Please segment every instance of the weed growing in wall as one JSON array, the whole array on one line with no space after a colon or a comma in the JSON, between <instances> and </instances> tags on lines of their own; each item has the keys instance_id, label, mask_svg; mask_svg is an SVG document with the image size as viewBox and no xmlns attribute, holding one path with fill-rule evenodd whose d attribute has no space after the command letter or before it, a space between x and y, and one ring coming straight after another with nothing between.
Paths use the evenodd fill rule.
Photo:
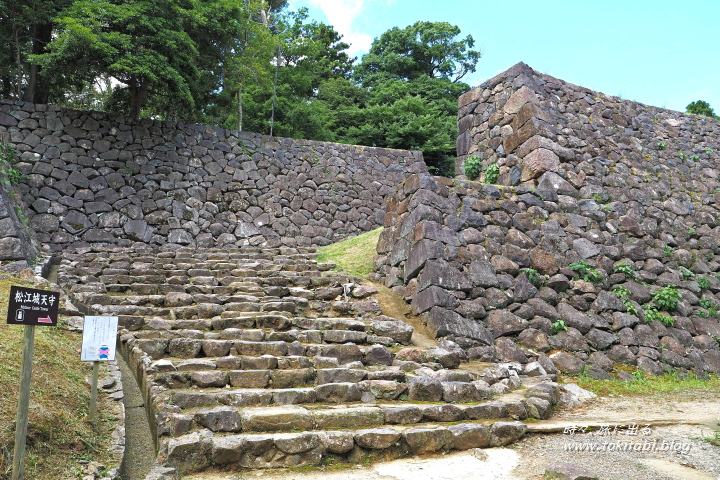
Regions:
<instances>
[{"instance_id":1,"label":"weed growing in wall","mask_svg":"<svg viewBox=\"0 0 720 480\"><path fill-rule=\"evenodd\" d=\"M672 327L675 323L674 318L668 315L662 313L658 311L657 307L650 305L646 305L644 308L644 315L646 323L651 323L657 321L668 327Z\"/></svg>"},{"instance_id":2,"label":"weed growing in wall","mask_svg":"<svg viewBox=\"0 0 720 480\"><path fill-rule=\"evenodd\" d=\"M484 178L485 183L491 184L495 184L499 177L499 168L498 164L494 163L487 167Z\"/></svg>"},{"instance_id":3,"label":"weed growing in wall","mask_svg":"<svg viewBox=\"0 0 720 480\"><path fill-rule=\"evenodd\" d=\"M614 269L614 273L620 273L624 275L628 279L636 279L636 274L633 267L630 263L626 262L621 262L616 265Z\"/></svg>"},{"instance_id":4,"label":"weed growing in wall","mask_svg":"<svg viewBox=\"0 0 720 480\"><path fill-rule=\"evenodd\" d=\"M600 283L604 281L604 276L595 269L590 266L585 260L571 263L568 267L572 270L578 274L576 278L581 278L587 282L596 283Z\"/></svg>"},{"instance_id":5,"label":"weed growing in wall","mask_svg":"<svg viewBox=\"0 0 720 480\"><path fill-rule=\"evenodd\" d=\"M681 295L676 286L672 285L665 286L653 294L653 300L659 309L669 312L671 312L675 310L681 298Z\"/></svg>"},{"instance_id":6,"label":"weed growing in wall","mask_svg":"<svg viewBox=\"0 0 720 480\"><path fill-rule=\"evenodd\" d=\"M557 334L561 331L567 331L568 329L568 325L567 327L566 323L562 320L559 319L552 323L553 334Z\"/></svg>"},{"instance_id":7,"label":"weed growing in wall","mask_svg":"<svg viewBox=\"0 0 720 480\"><path fill-rule=\"evenodd\" d=\"M3 175L0 179L4 185L14 185L29 177L15 167L15 163L17 160L17 151L13 145L5 142L0 142L0 171Z\"/></svg>"},{"instance_id":8,"label":"weed growing in wall","mask_svg":"<svg viewBox=\"0 0 720 480\"><path fill-rule=\"evenodd\" d=\"M476 156L470 156L465 160L464 164L464 168L466 176L471 180L477 180L482 170L482 162L480 158Z\"/></svg>"}]
</instances>

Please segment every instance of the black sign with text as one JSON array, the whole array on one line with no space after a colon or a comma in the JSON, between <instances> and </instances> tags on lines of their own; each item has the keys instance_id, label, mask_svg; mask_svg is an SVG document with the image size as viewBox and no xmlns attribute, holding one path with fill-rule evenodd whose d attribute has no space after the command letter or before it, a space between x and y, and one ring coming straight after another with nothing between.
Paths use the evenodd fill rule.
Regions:
<instances>
[{"instance_id":1,"label":"black sign with text","mask_svg":"<svg viewBox=\"0 0 720 480\"><path fill-rule=\"evenodd\" d=\"M60 297L60 293L17 286L11 286L8 308L7 323L21 325L52 326L56 325L58 320L58 310Z\"/></svg>"}]
</instances>

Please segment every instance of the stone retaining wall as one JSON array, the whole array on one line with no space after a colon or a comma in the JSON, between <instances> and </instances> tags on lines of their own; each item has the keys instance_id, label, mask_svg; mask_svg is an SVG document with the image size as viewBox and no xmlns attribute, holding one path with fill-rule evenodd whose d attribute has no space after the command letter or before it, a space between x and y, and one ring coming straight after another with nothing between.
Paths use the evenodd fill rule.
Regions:
<instances>
[{"instance_id":1,"label":"stone retaining wall","mask_svg":"<svg viewBox=\"0 0 720 480\"><path fill-rule=\"evenodd\" d=\"M55 250L92 244L130 245L134 242L199 246L244 245L270 246L287 245L324 245L380 226L384 214L382 199L411 174L427 171L421 153L264 136L205 126L143 120L134 124L122 116L96 112L81 112L45 105L1 102L0 107L0 132L4 132L19 151L18 169L29 176L14 188L25 204L25 213L38 240Z\"/></svg>"},{"instance_id":2,"label":"stone retaining wall","mask_svg":"<svg viewBox=\"0 0 720 480\"><path fill-rule=\"evenodd\" d=\"M2 234L0 241L0 261L33 261L38 255L38 250L36 242L34 242L29 221L25 215L22 202L16 193L9 187L10 181L5 173L0 170L0 230ZM9 134L0 131L0 142L9 142Z\"/></svg>"},{"instance_id":3,"label":"stone retaining wall","mask_svg":"<svg viewBox=\"0 0 720 480\"><path fill-rule=\"evenodd\" d=\"M586 369L599 378L606 378L616 362L634 365L653 373L676 369L699 373L720 371L720 295L720 186L717 163L720 149L720 121L628 102L555 79L519 64L460 97L458 170L461 174L465 157L480 156L485 167L497 163L500 175L496 185L422 175L412 176L387 202L384 232L378 246L378 277L407 298L416 312L422 313L437 336L452 336L478 359L528 362L547 352L562 372L579 373ZM656 296L661 290L672 296L673 288L680 297L676 309L665 312Z\"/></svg>"}]
</instances>

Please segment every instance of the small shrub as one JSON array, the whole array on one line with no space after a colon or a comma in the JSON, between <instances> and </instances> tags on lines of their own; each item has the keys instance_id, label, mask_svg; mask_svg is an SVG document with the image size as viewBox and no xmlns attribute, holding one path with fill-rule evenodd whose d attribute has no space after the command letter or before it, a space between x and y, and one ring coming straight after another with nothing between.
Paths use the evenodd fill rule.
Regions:
<instances>
[{"instance_id":1,"label":"small shrub","mask_svg":"<svg viewBox=\"0 0 720 480\"><path fill-rule=\"evenodd\" d=\"M536 283L539 279L539 274L537 270L532 268L526 268L523 270L528 280L531 284L536 284Z\"/></svg>"},{"instance_id":2,"label":"small shrub","mask_svg":"<svg viewBox=\"0 0 720 480\"><path fill-rule=\"evenodd\" d=\"M685 160L687 159L687 155L686 154L681 152L679 155L679 157L681 160Z\"/></svg>"},{"instance_id":3,"label":"small shrub","mask_svg":"<svg viewBox=\"0 0 720 480\"><path fill-rule=\"evenodd\" d=\"M587 262L583 260L584 261L575 262L567 266L572 270L578 274L577 278L581 278L586 281L593 283L600 283L604 281L604 276L595 269L590 266Z\"/></svg>"},{"instance_id":4,"label":"small shrub","mask_svg":"<svg viewBox=\"0 0 720 480\"><path fill-rule=\"evenodd\" d=\"M667 245L666 245L664 246L663 247L663 251L666 256L669 257L671 256L674 250L673 248Z\"/></svg>"},{"instance_id":5,"label":"small shrub","mask_svg":"<svg viewBox=\"0 0 720 480\"><path fill-rule=\"evenodd\" d=\"M691 271L684 267L680 267L680 273L683 279L684 280L688 280L694 277L694 275Z\"/></svg>"},{"instance_id":6,"label":"small shrub","mask_svg":"<svg viewBox=\"0 0 720 480\"><path fill-rule=\"evenodd\" d=\"M615 295L619 298L623 298L631 296L631 291L625 287L624 287L620 285L615 285L612 290Z\"/></svg>"},{"instance_id":7,"label":"small shrub","mask_svg":"<svg viewBox=\"0 0 720 480\"><path fill-rule=\"evenodd\" d=\"M677 305L681 298L681 294L674 285L669 285L662 288L653 294L653 300L659 309L669 312L674 311L677 307Z\"/></svg>"},{"instance_id":8,"label":"small shrub","mask_svg":"<svg viewBox=\"0 0 720 480\"><path fill-rule=\"evenodd\" d=\"M695 162L699 162L700 159L698 155L692 155L690 158L691 160Z\"/></svg>"},{"instance_id":9,"label":"small shrub","mask_svg":"<svg viewBox=\"0 0 720 480\"><path fill-rule=\"evenodd\" d=\"M701 298L699 301L699 305L707 311L701 311L703 310L698 311L698 316L708 316L714 318L718 318L718 306L712 302L712 300L705 298Z\"/></svg>"},{"instance_id":10,"label":"small shrub","mask_svg":"<svg viewBox=\"0 0 720 480\"><path fill-rule=\"evenodd\" d=\"M471 156L465 160L464 164L464 168L466 176L471 180L477 180L482 170L482 161L479 157L475 156Z\"/></svg>"},{"instance_id":11,"label":"small shrub","mask_svg":"<svg viewBox=\"0 0 720 480\"><path fill-rule=\"evenodd\" d=\"M484 179L485 183L492 184L496 183L499 177L499 168L498 164L494 163L487 167Z\"/></svg>"},{"instance_id":12,"label":"small shrub","mask_svg":"<svg viewBox=\"0 0 720 480\"><path fill-rule=\"evenodd\" d=\"M10 144L11 143L0 142L0 172L5 174L0 179L0 181L7 186L16 184L29 177L16 168L14 164L17 160L17 151L14 145Z\"/></svg>"},{"instance_id":13,"label":"small shrub","mask_svg":"<svg viewBox=\"0 0 720 480\"><path fill-rule=\"evenodd\" d=\"M698 287L702 290L706 290L709 288L711 284L710 280L706 277L698 277L697 280Z\"/></svg>"},{"instance_id":14,"label":"small shrub","mask_svg":"<svg viewBox=\"0 0 720 480\"><path fill-rule=\"evenodd\" d=\"M658 150L665 150L667 146L668 145L664 142L660 142L656 145L658 146Z\"/></svg>"},{"instance_id":15,"label":"small shrub","mask_svg":"<svg viewBox=\"0 0 720 480\"><path fill-rule=\"evenodd\" d=\"M704 150L704 152L708 155L709 155L715 152L714 151L712 148L708 147L707 146Z\"/></svg>"},{"instance_id":16,"label":"small shrub","mask_svg":"<svg viewBox=\"0 0 720 480\"><path fill-rule=\"evenodd\" d=\"M626 308L626 312L631 315L638 317L640 312L635 303L631 302L628 298L624 298L623 300L623 304L624 304Z\"/></svg>"},{"instance_id":17,"label":"small shrub","mask_svg":"<svg viewBox=\"0 0 720 480\"><path fill-rule=\"evenodd\" d=\"M553 333L553 334L557 334L560 331L567 331L568 329L568 325L567 327L566 323L562 320L559 319L552 323Z\"/></svg>"},{"instance_id":18,"label":"small shrub","mask_svg":"<svg viewBox=\"0 0 720 480\"><path fill-rule=\"evenodd\" d=\"M648 324L654 321L658 321L664 325L669 327L673 326L675 322L673 317L659 312L655 306L649 305L651 306L645 306L644 311L645 320Z\"/></svg>"},{"instance_id":19,"label":"small shrub","mask_svg":"<svg viewBox=\"0 0 720 480\"><path fill-rule=\"evenodd\" d=\"M614 269L614 273L623 273L626 278L631 279L636 278L636 274L633 267L630 263L626 262L621 262L616 265Z\"/></svg>"}]
</instances>

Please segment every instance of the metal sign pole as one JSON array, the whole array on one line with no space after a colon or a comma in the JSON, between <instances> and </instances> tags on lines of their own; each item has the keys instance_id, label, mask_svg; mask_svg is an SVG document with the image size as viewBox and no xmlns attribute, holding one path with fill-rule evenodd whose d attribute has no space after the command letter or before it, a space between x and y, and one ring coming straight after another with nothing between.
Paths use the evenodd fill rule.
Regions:
<instances>
[{"instance_id":1,"label":"metal sign pole","mask_svg":"<svg viewBox=\"0 0 720 480\"><path fill-rule=\"evenodd\" d=\"M27 431L29 415L29 405L30 387L32 368L32 362L34 350L34 325L25 325L24 330L24 339L23 354L21 372L21 380L18 404L18 411L16 425L16 433L13 460L13 467L11 480L24 480L24 471Z\"/></svg>"},{"instance_id":2,"label":"metal sign pole","mask_svg":"<svg viewBox=\"0 0 720 480\"><path fill-rule=\"evenodd\" d=\"M93 364L93 369L91 389L91 394L89 410L89 419L90 423L96 426L97 416L97 392L98 380L99 368L100 362L96 360Z\"/></svg>"}]
</instances>

